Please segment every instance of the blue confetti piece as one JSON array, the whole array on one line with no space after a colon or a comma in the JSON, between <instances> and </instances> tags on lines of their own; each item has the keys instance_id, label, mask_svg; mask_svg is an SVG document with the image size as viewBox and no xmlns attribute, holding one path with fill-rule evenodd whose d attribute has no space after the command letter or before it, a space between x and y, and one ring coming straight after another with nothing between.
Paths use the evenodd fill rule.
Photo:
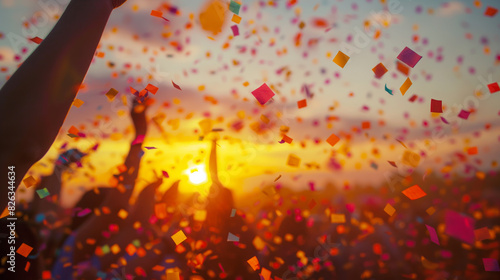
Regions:
<instances>
[{"instance_id":1,"label":"blue confetti piece","mask_svg":"<svg viewBox=\"0 0 500 280\"><path fill-rule=\"evenodd\" d=\"M387 87L387 83L385 86L385 91L389 93L391 95L393 95L393 92L392 94L393 90L392 90Z\"/></svg>"}]
</instances>

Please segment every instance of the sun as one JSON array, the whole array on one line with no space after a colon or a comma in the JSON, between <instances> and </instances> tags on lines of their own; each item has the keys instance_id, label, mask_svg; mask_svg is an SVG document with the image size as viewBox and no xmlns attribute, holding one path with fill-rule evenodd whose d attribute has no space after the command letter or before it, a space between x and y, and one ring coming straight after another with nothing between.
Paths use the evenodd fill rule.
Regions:
<instances>
[{"instance_id":1,"label":"sun","mask_svg":"<svg viewBox=\"0 0 500 280\"><path fill-rule=\"evenodd\" d=\"M184 172L188 175L188 177L190 182L196 185L198 185L207 182L208 178L207 174L205 170L205 165L201 164L203 165L199 165L193 166Z\"/></svg>"}]
</instances>

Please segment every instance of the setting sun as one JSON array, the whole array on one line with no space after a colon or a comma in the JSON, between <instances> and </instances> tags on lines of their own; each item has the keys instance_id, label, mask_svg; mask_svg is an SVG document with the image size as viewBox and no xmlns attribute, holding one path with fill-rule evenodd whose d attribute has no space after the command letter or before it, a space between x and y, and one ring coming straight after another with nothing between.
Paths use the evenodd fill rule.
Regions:
<instances>
[{"instance_id":1,"label":"setting sun","mask_svg":"<svg viewBox=\"0 0 500 280\"><path fill-rule=\"evenodd\" d=\"M189 181L194 184L197 185L207 182L207 174L205 170L205 165L201 164L203 165L197 165L190 168L185 172L188 176L189 177Z\"/></svg>"}]
</instances>

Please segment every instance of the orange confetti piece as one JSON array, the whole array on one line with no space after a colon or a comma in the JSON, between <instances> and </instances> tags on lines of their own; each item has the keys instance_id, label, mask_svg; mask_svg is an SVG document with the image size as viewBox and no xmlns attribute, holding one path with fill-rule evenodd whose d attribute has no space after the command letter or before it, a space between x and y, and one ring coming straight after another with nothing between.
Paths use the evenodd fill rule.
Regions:
<instances>
[{"instance_id":1,"label":"orange confetti piece","mask_svg":"<svg viewBox=\"0 0 500 280\"><path fill-rule=\"evenodd\" d=\"M254 271L257 271L260 267L259 261L258 260L256 256L252 257L251 259L247 260L247 263L251 266Z\"/></svg>"},{"instance_id":2,"label":"orange confetti piece","mask_svg":"<svg viewBox=\"0 0 500 280\"><path fill-rule=\"evenodd\" d=\"M404 96L408 89L411 87L412 83L410 79L411 78L407 78L406 80L400 88L400 90L403 96Z\"/></svg>"},{"instance_id":3,"label":"orange confetti piece","mask_svg":"<svg viewBox=\"0 0 500 280\"><path fill-rule=\"evenodd\" d=\"M298 157L292 154L290 154L287 161L287 165L294 167L298 167L300 165L301 159Z\"/></svg>"},{"instance_id":4,"label":"orange confetti piece","mask_svg":"<svg viewBox=\"0 0 500 280\"><path fill-rule=\"evenodd\" d=\"M350 58L350 57L343 53L344 52L338 51L337 55L334 57L333 62L334 62L339 66L342 68L344 68L344 67Z\"/></svg>"},{"instance_id":5,"label":"orange confetti piece","mask_svg":"<svg viewBox=\"0 0 500 280\"><path fill-rule=\"evenodd\" d=\"M72 105L78 108L82 106L81 105L85 104L83 103L85 102L79 99L76 99L74 100Z\"/></svg>"},{"instance_id":6,"label":"orange confetti piece","mask_svg":"<svg viewBox=\"0 0 500 280\"><path fill-rule=\"evenodd\" d=\"M33 176L30 176L26 178L23 181L23 182L27 188L31 187L35 185L37 181L36 180Z\"/></svg>"},{"instance_id":7,"label":"orange confetti piece","mask_svg":"<svg viewBox=\"0 0 500 280\"><path fill-rule=\"evenodd\" d=\"M239 16L235 14L233 14L232 21L236 23L237 24L239 24L240 23L242 18Z\"/></svg>"},{"instance_id":8,"label":"orange confetti piece","mask_svg":"<svg viewBox=\"0 0 500 280\"><path fill-rule=\"evenodd\" d=\"M152 93L153 95L157 93L158 89L159 88L153 85L149 84L146 87L146 89L147 91Z\"/></svg>"},{"instance_id":9,"label":"orange confetti piece","mask_svg":"<svg viewBox=\"0 0 500 280\"><path fill-rule=\"evenodd\" d=\"M396 210L393 206L388 203L387 203L384 209L385 212L390 216L392 216L396 211Z\"/></svg>"},{"instance_id":10,"label":"orange confetti piece","mask_svg":"<svg viewBox=\"0 0 500 280\"><path fill-rule=\"evenodd\" d=\"M419 199L420 198L426 196L426 194L418 185L414 185L414 186L408 188L402 191L402 193L410 199L413 200Z\"/></svg>"},{"instance_id":11,"label":"orange confetti piece","mask_svg":"<svg viewBox=\"0 0 500 280\"><path fill-rule=\"evenodd\" d=\"M153 16L162 18L160 17L163 17L163 13L161 11L153 10L152 10L150 15Z\"/></svg>"},{"instance_id":12,"label":"orange confetti piece","mask_svg":"<svg viewBox=\"0 0 500 280\"><path fill-rule=\"evenodd\" d=\"M334 134L332 134L327 138L326 142L330 144L332 146L334 146L340 139L339 137Z\"/></svg>"},{"instance_id":13,"label":"orange confetti piece","mask_svg":"<svg viewBox=\"0 0 500 280\"><path fill-rule=\"evenodd\" d=\"M292 143L293 139L287 136L288 135L283 135L282 141L287 143L290 144Z\"/></svg>"},{"instance_id":14,"label":"orange confetti piece","mask_svg":"<svg viewBox=\"0 0 500 280\"><path fill-rule=\"evenodd\" d=\"M470 155L474 155L478 153L478 151L477 147L471 147L467 149L467 153Z\"/></svg>"},{"instance_id":15,"label":"orange confetti piece","mask_svg":"<svg viewBox=\"0 0 500 280\"><path fill-rule=\"evenodd\" d=\"M297 104L299 109L303 108L307 106L307 102L306 99L304 99L297 102Z\"/></svg>"},{"instance_id":16,"label":"orange confetti piece","mask_svg":"<svg viewBox=\"0 0 500 280\"><path fill-rule=\"evenodd\" d=\"M27 257L33 249L32 247L24 243L23 242L19 248L18 248L16 252L22 256L25 257Z\"/></svg>"}]
</instances>

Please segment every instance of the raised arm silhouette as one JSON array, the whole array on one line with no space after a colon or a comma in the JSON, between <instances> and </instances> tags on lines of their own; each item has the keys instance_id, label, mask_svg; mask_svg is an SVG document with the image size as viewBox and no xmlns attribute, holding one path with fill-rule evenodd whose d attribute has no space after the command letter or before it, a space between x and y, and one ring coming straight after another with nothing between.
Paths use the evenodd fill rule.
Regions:
<instances>
[{"instance_id":1,"label":"raised arm silhouette","mask_svg":"<svg viewBox=\"0 0 500 280\"><path fill-rule=\"evenodd\" d=\"M49 149L56 137L87 72L108 19L113 9L123 4L125 0L71 0L63 14L50 33L29 57L23 63L0 90L0 134L0 170L5 173L10 165L15 167L18 186L23 177L32 165L42 158ZM0 208L6 207L7 202L7 196L1 195L0 200Z\"/></svg>"}]
</instances>

